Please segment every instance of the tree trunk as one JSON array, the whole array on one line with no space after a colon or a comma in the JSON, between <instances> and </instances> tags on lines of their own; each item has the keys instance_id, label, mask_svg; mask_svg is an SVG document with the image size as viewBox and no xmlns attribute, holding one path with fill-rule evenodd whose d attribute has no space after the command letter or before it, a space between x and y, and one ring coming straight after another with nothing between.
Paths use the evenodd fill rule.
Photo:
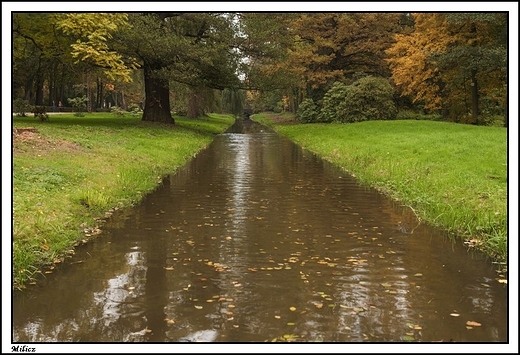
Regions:
<instances>
[{"instance_id":1,"label":"tree trunk","mask_svg":"<svg viewBox=\"0 0 520 355\"><path fill-rule=\"evenodd\" d=\"M153 66L145 62L144 67L145 97L145 105L142 120L145 121L165 123L174 124L175 122L170 111L169 86L169 80L158 77L154 72L155 70L160 69L160 65Z\"/></svg>"}]
</instances>

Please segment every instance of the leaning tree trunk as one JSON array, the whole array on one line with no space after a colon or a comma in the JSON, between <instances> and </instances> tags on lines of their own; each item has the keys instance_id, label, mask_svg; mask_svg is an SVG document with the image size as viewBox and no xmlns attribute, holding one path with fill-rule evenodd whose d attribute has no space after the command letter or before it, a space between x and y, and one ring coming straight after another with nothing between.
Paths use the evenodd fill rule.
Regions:
<instances>
[{"instance_id":1,"label":"leaning tree trunk","mask_svg":"<svg viewBox=\"0 0 520 355\"><path fill-rule=\"evenodd\" d=\"M169 83L167 79L161 78L156 75L156 69L160 69L160 66L154 66L150 65L145 62L144 67L145 95L145 105L142 120L147 121L174 124L175 122L170 111L169 87Z\"/></svg>"}]
</instances>

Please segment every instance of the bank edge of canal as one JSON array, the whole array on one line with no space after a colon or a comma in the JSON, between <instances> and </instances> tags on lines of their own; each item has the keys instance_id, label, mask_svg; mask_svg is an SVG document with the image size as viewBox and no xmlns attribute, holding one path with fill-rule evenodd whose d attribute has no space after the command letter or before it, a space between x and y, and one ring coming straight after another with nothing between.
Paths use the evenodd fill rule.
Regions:
<instances>
[{"instance_id":1,"label":"bank edge of canal","mask_svg":"<svg viewBox=\"0 0 520 355\"><path fill-rule=\"evenodd\" d=\"M143 126L136 117L125 122L121 119L108 116L95 118L104 120L103 125L93 124L89 119L81 120L76 117L62 115L59 120L52 120L52 124L38 125L36 134L21 143L13 136L13 285L17 289L36 281L38 275L52 272L53 267L74 254L73 247L88 241L100 232L99 226L114 209L128 207L138 202L161 181L163 176L171 174L191 157L208 145L214 135L223 132L233 124L234 120L231 116L213 115L208 120L188 120L177 118L177 127L182 128L173 135L178 146L185 146L180 156L171 156L165 161L156 162L157 156L150 153L162 150L171 151L171 128ZM339 150L322 150L315 148L324 142L314 126L300 125L300 134L311 132L311 139L304 142L298 138L295 130L288 134L291 125L285 126L273 121L274 115L262 114L253 116L254 120L270 127L291 139L301 146L352 172L340 158ZM478 240L466 236L469 246L482 248L499 262L505 262L507 254L507 209L504 203L504 209L498 212L503 217L500 227L503 238L494 244L483 244ZM116 171L126 171L139 168L141 177L148 180L148 188L124 187L125 195L121 198L121 174ZM90 185L87 192L100 191L109 203L97 209L86 205L85 196L79 198L76 190L88 180ZM29 118L17 118L13 120L13 128L36 127L35 122ZM377 187L392 197L391 184L382 185L364 178L360 181ZM153 137L153 150L139 152L138 145ZM19 185L20 178L32 182L36 191ZM22 214L16 203L20 201L25 201ZM132 131L128 136L124 133L127 127ZM107 165L107 152L112 151L110 158ZM85 156L89 163L86 170L84 160ZM110 173L106 172L107 166L111 166ZM361 172L356 172L357 177L363 176ZM95 133L86 136L85 131ZM413 211L421 215L420 210ZM21 146L23 151L16 151ZM507 271L504 265L503 272Z\"/></svg>"},{"instance_id":2,"label":"bank edge of canal","mask_svg":"<svg viewBox=\"0 0 520 355\"><path fill-rule=\"evenodd\" d=\"M118 117L103 113L81 117L63 114L44 123L39 122L33 117L13 117L12 156L12 215L11 246L3 249L12 251L12 289L21 290L49 274L60 264L74 255L74 248L91 240L101 233L102 224L115 210L129 207L138 203L159 185L164 177L175 172L200 151L209 145L216 135L228 129L235 121L231 115L213 114L197 119L177 117L175 126L142 122L139 117Z\"/></svg>"},{"instance_id":3,"label":"bank edge of canal","mask_svg":"<svg viewBox=\"0 0 520 355\"><path fill-rule=\"evenodd\" d=\"M442 122L408 120L404 121L372 121L350 124L299 124L293 115L268 113L262 113L252 116L253 120L268 126L297 144L350 173L362 184L378 189L384 194L410 208L420 220L446 231L447 235L455 240L462 239L469 249L484 253L498 266L498 282L507 283L508 246L507 165L507 129L500 127L481 127Z\"/></svg>"}]
</instances>

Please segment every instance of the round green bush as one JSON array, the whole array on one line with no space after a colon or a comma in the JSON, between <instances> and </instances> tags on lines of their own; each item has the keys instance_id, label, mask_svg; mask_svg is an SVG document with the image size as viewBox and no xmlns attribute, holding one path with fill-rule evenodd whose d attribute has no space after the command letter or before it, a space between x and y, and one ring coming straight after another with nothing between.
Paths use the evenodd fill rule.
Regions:
<instances>
[{"instance_id":1,"label":"round green bush","mask_svg":"<svg viewBox=\"0 0 520 355\"><path fill-rule=\"evenodd\" d=\"M318 109L313 100L309 98L307 98L302 101L298 107L297 113L297 117L298 117L301 123L308 123L317 122L318 114Z\"/></svg>"},{"instance_id":2,"label":"round green bush","mask_svg":"<svg viewBox=\"0 0 520 355\"><path fill-rule=\"evenodd\" d=\"M346 86L344 100L339 103L337 107L337 120L341 122L355 122L369 120L384 120L395 119L397 114L397 109L393 100L394 90L387 79L372 76L368 76L360 79L350 85Z\"/></svg>"}]
</instances>

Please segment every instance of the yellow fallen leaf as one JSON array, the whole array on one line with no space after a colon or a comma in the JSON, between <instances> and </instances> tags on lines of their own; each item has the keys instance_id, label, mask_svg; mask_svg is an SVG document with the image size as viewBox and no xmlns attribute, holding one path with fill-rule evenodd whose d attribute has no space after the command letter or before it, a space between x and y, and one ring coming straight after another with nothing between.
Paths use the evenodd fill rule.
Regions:
<instances>
[{"instance_id":1,"label":"yellow fallen leaf","mask_svg":"<svg viewBox=\"0 0 520 355\"><path fill-rule=\"evenodd\" d=\"M291 307L289 308L291 311L295 311L297 309L295 307Z\"/></svg>"},{"instance_id":2,"label":"yellow fallen leaf","mask_svg":"<svg viewBox=\"0 0 520 355\"><path fill-rule=\"evenodd\" d=\"M481 323L480 323L473 321L467 321L466 324L468 326L474 327L477 326L481 326Z\"/></svg>"},{"instance_id":3,"label":"yellow fallen leaf","mask_svg":"<svg viewBox=\"0 0 520 355\"><path fill-rule=\"evenodd\" d=\"M454 317L458 317L461 315L457 313L451 313L450 316Z\"/></svg>"},{"instance_id":4,"label":"yellow fallen leaf","mask_svg":"<svg viewBox=\"0 0 520 355\"><path fill-rule=\"evenodd\" d=\"M196 306L198 305L194 306L196 309L201 309L204 307L200 306Z\"/></svg>"}]
</instances>

